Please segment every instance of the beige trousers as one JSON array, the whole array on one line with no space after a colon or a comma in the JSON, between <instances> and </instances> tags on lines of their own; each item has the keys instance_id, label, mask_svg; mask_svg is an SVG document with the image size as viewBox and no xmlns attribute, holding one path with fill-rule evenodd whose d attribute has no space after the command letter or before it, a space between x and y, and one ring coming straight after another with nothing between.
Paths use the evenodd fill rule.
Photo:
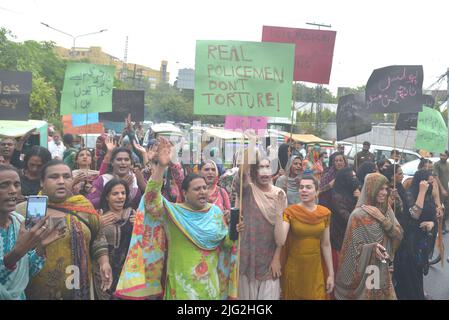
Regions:
<instances>
[{"instance_id":1,"label":"beige trousers","mask_svg":"<svg viewBox=\"0 0 449 320\"><path fill-rule=\"evenodd\" d=\"M239 300L280 300L280 283L279 279L274 280L270 279L271 280L260 281L256 280L250 281L245 275L240 275L239 280Z\"/></svg>"}]
</instances>

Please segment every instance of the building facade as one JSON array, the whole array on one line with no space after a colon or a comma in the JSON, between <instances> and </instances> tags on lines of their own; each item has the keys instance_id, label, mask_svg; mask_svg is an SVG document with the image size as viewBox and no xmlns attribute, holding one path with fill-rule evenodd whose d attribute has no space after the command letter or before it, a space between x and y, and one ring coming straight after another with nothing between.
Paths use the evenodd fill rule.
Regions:
<instances>
[{"instance_id":1,"label":"building facade","mask_svg":"<svg viewBox=\"0 0 449 320\"><path fill-rule=\"evenodd\" d=\"M162 60L159 70L153 69L149 67L132 63L125 63L120 59L102 51L101 47L92 47L86 48L78 47L73 50L57 46L55 49L55 53L60 57L64 59L76 61L85 59L91 63L106 65L114 65L116 69L116 77L123 81L131 81L136 82L144 80L148 81L150 88L156 88L156 86L162 83L168 83L169 79L169 72L167 71L168 61Z\"/></svg>"}]
</instances>

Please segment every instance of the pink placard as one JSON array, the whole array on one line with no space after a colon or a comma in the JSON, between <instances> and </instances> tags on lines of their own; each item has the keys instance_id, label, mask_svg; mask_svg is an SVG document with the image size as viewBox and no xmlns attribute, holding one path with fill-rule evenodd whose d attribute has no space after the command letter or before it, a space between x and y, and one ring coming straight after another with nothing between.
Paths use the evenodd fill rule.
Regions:
<instances>
[{"instance_id":1,"label":"pink placard","mask_svg":"<svg viewBox=\"0 0 449 320\"><path fill-rule=\"evenodd\" d=\"M306 81L321 84L329 84L330 75L332 66L333 54L336 35L336 31L302 29L268 26L263 26L262 42L273 42L292 43L296 44L295 53L294 81Z\"/></svg>"},{"instance_id":2,"label":"pink placard","mask_svg":"<svg viewBox=\"0 0 449 320\"><path fill-rule=\"evenodd\" d=\"M247 129L262 130L267 128L267 117L263 117L247 116L249 117L241 116L225 116L225 129L232 130L243 130L243 131Z\"/></svg>"}]
</instances>

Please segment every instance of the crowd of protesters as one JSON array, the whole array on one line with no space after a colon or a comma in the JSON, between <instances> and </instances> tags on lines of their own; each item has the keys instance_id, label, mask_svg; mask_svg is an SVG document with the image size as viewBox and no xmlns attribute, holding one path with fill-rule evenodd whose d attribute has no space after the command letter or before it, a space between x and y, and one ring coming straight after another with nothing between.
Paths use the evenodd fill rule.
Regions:
<instances>
[{"instance_id":1,"label":"crowd of protesters","mask_svg":"<svg viewBox=\"0 0 449 320\"><path fill-rule=\"evenodd\" d=\"M22 155L23 139L1 138L0 146L0 299L88 300L133 299L304 299L308 300L343 299L427 299L422 280L429 270L429 256L437 241L437 226L444 221L449 203L449 152L442 153L437 164L423 158L413 178L404 181L398 153L376 163L368 142L363 143L363 150L356 155L354 164L350 166L342 147L330 155L317 144L308 148L300 142L289 141L266 153L258 147L255 135L250 137L255 143L235 156L233 168L226 168L216 147L197 165L177 161L173 144L164 138L152 139L147 146L142 146L141 127L134 130L129 119L120 138L104 133L98 137L95 150L75 145L73 135L54 132L47 148L35 146ZM45 218L28 230L24 225L27 214L27 197L35 195L49 197ZM231 213L241 207L241 218L235 224ZM378 276L374 286L368 286L367 277ZM240 241L230 236L236 232Z\"/></svg>"}]
</instances>

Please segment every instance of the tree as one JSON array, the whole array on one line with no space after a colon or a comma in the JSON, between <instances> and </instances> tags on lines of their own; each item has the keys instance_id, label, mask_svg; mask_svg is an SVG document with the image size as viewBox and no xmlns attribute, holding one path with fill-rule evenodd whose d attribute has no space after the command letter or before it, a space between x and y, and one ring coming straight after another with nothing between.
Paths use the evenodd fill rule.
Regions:
<instances>
[{"instance_id":1,"label":"tree","mask_svg":"<svg viewBox=\"0 0 449 320\"><path fill-rule=\"evenodd\" d=\"M193 90L183 90L181 91L169 84L162 84L153 89L148 90L146 96L146 103L149 107L149 114L152 121L162 122L167 121L183 122L188 123L193 123L193 121L200 121L201 123L214 124L224 124L224 116L206 115L193 115Z\"/></svg>"},{"instance_id":2,"label":"tree","mask_svg":"<svg viewBox=\"0 0 449 320\"><path fill-rule=\"evenodd\" d=\"M293 96L295 101L312 102L333 103L337 103L337 98L330 92L328 88L317 86L312 88L305 85L301 83L297 83L294 85Z\"/></svg>"},{"instance_id":3,"label":"tree","mask_svg":"<svg viewBox=\"0 0 449 320\"><path fill-rule=\"evenodd\" d=\"M32 73L32 85L33 89L30 98L30 119L43 119L54 123L60 121L58 109L62 88L66 63L61 59L57 57L53 51L54 46L54 42L45 42L27 41L19 43L9 40L8 37L14 38L11 32L4 28L0 28L0 70L19 71L28 71Z\"/></svg>"}]
</instances>

